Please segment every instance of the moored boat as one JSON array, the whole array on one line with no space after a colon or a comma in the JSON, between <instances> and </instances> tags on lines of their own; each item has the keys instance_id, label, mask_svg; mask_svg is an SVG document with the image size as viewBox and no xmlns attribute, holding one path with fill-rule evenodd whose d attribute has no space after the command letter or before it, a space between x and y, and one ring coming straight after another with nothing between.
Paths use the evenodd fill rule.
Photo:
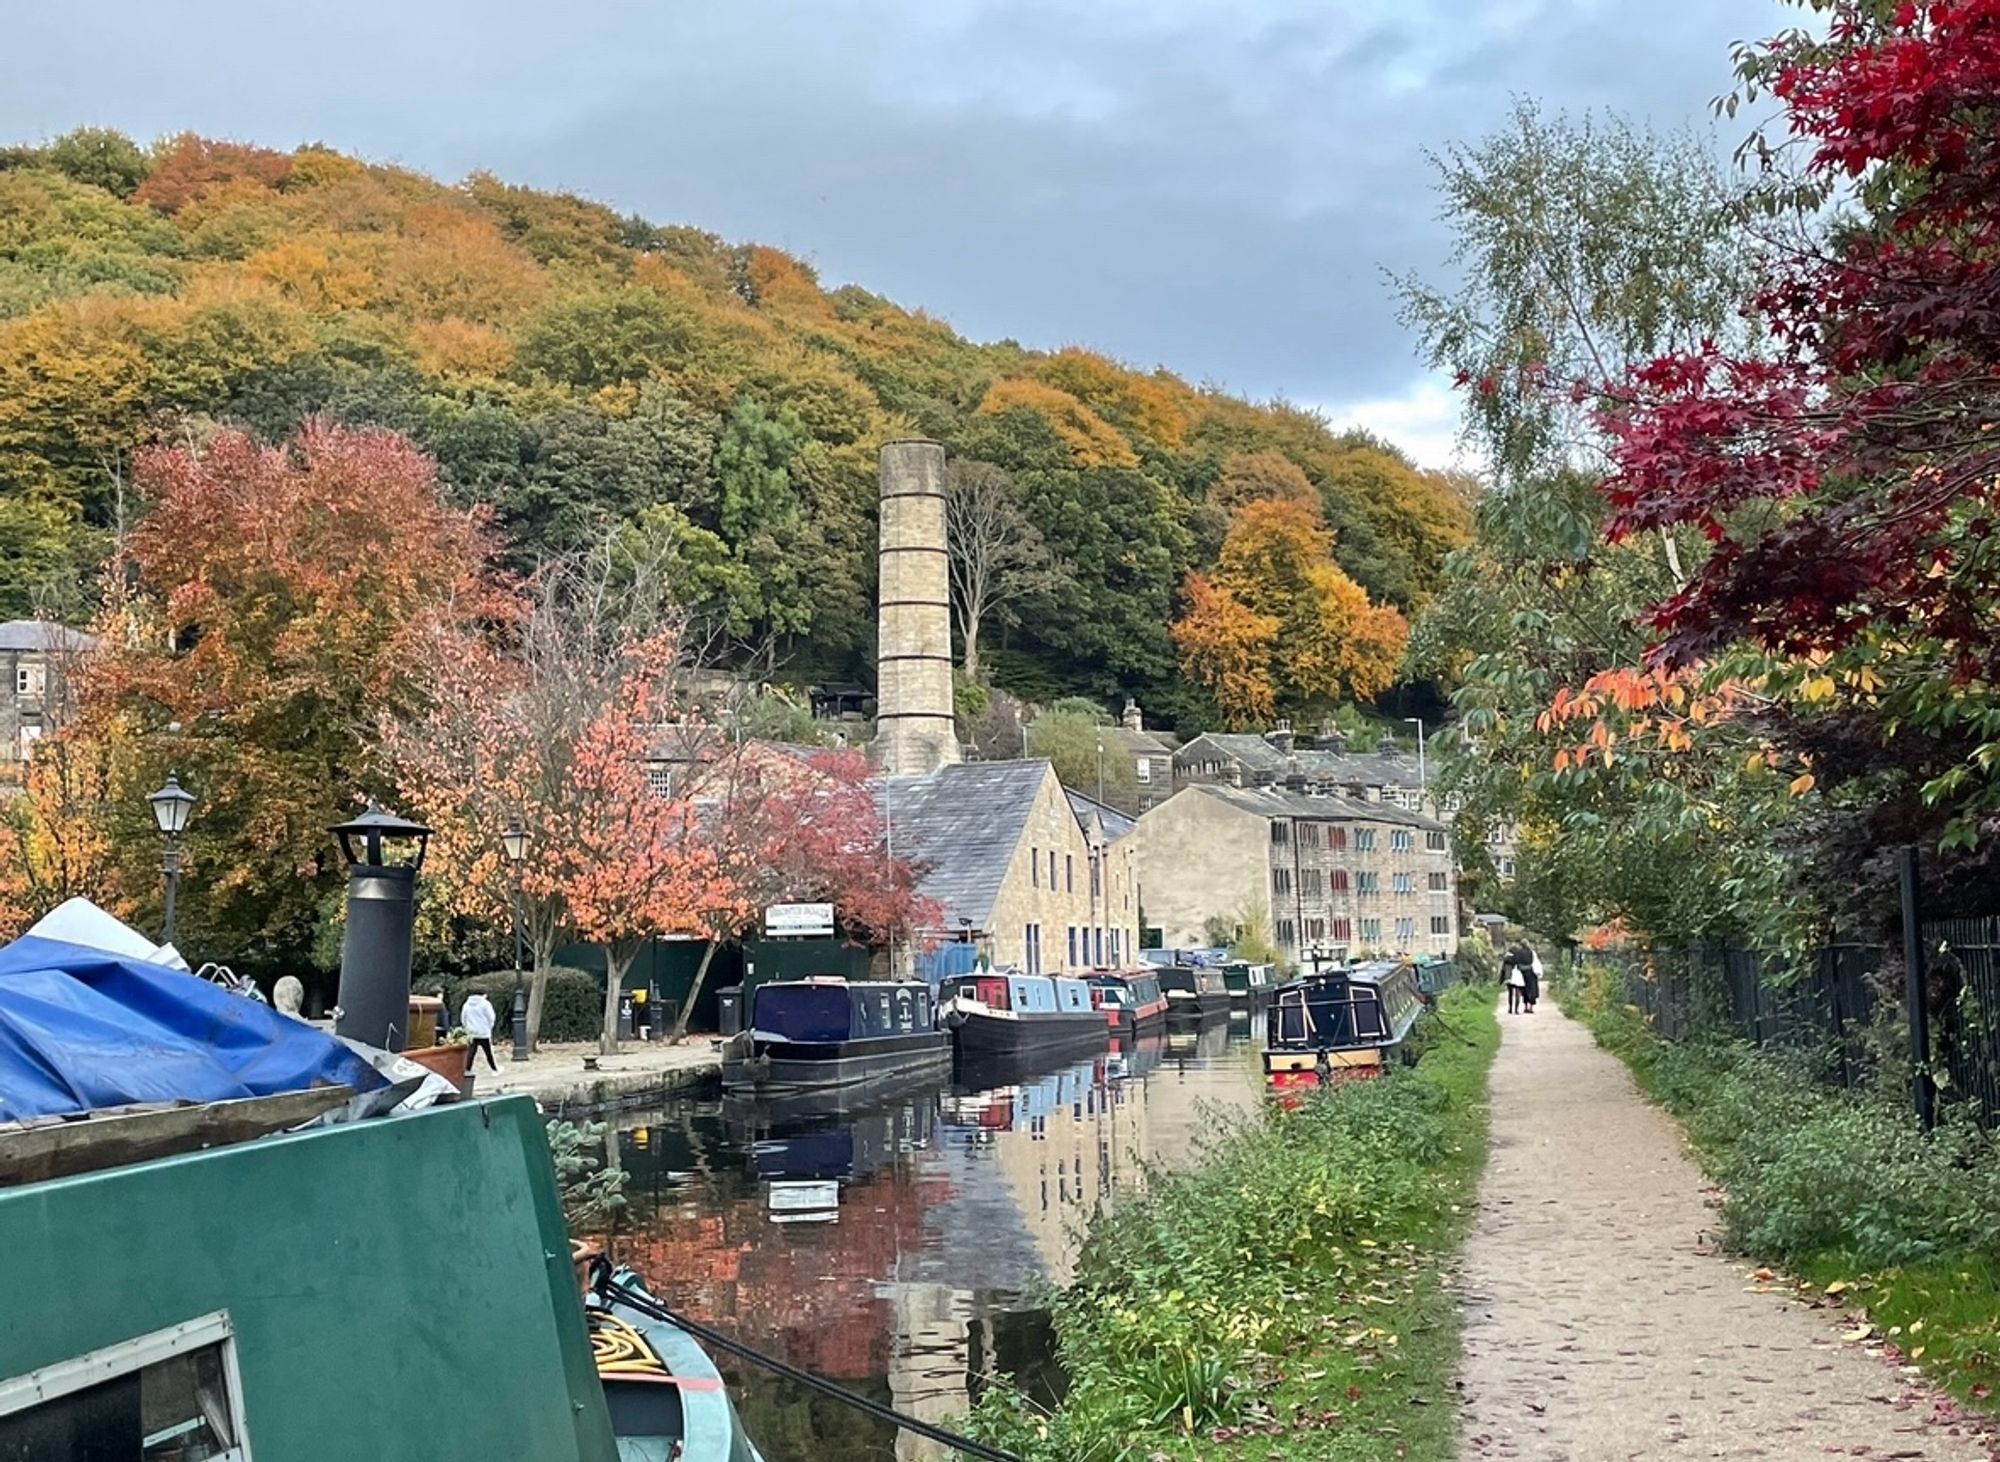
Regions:
<instances>
[{"instance_id":1,"label":"moored boat","mask_svg":"<svg viewBox=\"0 0 2000 1462\"><path fill-rule=\"evenodd\" d=\"M1149 969L1095 972L1088 977L1092 1003L1104 1014L1108 1028L1115 1034L1130 1034L1159 1027L1165 1021L1168 1003L1156 972Z\"/></svg>"},{"instance_id":2,"label":"moored boat","mask_svg":"<svg viewBox=\"0 0 2000 1462\"><path fill-rule=\"evenodd\" d=\"M952 1034L960 1057L1019 1056L1104 1045L1108 1031L1105 1015L1092 1003L1089 986L1084 979L1033 975L1012 971L979 971L946 979L939 988L940 1017Z\"/></svg>"},{"instance_id":3,"label":"moored boat","mask_svg":"<svg viewBox=\"0 0 2000 1462\"><path fill-rule=\"evenodd\" d=\"M1260 1005L1267 1001L1277 985L1271 965L1244 961L1231 961L1223 966L1222 973L1231 1006L1246 1009Z\"/></svg>"},{"instance_id":4,"label":"moored boat","mask_svg":"<svg viewBox=\"0 0 2000 1462\"><path fill-rule=\"evenodd\" d=\"M761 1456L741 1426L718 1370L694 1338L676 1326L643 1313L618 1296L618 1290L652 1299L636 1276L628 1270L618 1270L610 1299L593 1298L587 1311L593 1360L605 1395L620 1462L762 1462Z\"/></svg>"},{"instance_id":5,"label":"moored boat","mask_svg":"<svg viewBox=\"0 0 2000 1462\"><path fill-rule=\"evenodd\" d=\"M1221 972L1211 966L1175 965L1159 969L1159 981L1168 1002L1168 1019L1178 1022L1197 1022L1225 1016L1230 997Z\"/></svg>"},{"instance_id":6,"label":"moored boat","mask_svg":"<svg viewBox=\"0 0 2000 1462\"><path fill-rule=\"evenodd\" d=\"M1389 1053L1401 1046L1424 1009L1415 967L1406 960L1387 960L1351 966L1325 966L1279 987L1267 1011L1263 1066L1272 1087L1312 1086L1340 1079L1380 1075Z\"/></svg>"},{"instance_id":7,"label":"moored boat","mask_svg":"<svg viewBox=\"0 0 2000 1462\"><path fill-rule=\"evenodd\" d=\"M947 1035L936 1028L930 988L922 982L850 982L842 978L817 977L761 985L753 992L748 1026L723 1047L723 1087L771 1093L884 1082L899 1075L939 1071L950 1065L951 1045Z\"/></svg>"}]
</instances>

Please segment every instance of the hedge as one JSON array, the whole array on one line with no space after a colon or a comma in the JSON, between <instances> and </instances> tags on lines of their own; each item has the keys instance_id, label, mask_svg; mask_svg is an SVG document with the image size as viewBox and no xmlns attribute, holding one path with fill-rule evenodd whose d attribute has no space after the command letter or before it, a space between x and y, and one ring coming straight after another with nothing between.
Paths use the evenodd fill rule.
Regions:
<instances>
[{"instance_id":1,"label":"hedge","mask_svg":"<svg viewBox=\"0 0 2000 1462\"><path fill-rule=\"evenodd\" d=\"M540 1039L549 1042L594 1040L602 1029L602 987L600 979L589 972L559 965L551 969L546 990ZM497 1015L496 1035L511 1036L515 975L512 969L443 980L454 1021L466 998L476 990L486 994L493 1004ZM437 982L418 982L417 993L429 993Z\"/></svg>"}]
</instances>

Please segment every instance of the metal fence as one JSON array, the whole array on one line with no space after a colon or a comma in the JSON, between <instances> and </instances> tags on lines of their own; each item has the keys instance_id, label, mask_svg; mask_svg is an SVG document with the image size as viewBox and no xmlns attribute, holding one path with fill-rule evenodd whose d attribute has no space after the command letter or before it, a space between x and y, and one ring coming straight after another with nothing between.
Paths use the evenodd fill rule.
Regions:
<instances>
[{"instance_id":1,"label":"metal fence","mask_svg":"<svg viewBox=\"0 0 2000 1462\"><path fill-rule=\"evenodd\" d=\"M1723 946L1617 951L1591 956L1617 972L1625 1001L1638 1008L1661 1037L1674 1042L1719 1036L1740 1039L1764 1048L1800 1051L1818 1058L1825 1078L1851 1088L1880 1080L1883 1051L1906 1049L1907 1031L1900 972L1891 983L1883 978L1884 951L1867 945L1841 944L1819 949L1808 966L1798 971L1769 971L1760 952ZM1924 926L1931 1033L1930 1071L1940 1097L1969 1102L1984 1126L2000 1131L2000 919L1938 921ZM1888 1040L1874 1029L1885 1023L1898 1027Z\"/></svg>"}]
</instances>

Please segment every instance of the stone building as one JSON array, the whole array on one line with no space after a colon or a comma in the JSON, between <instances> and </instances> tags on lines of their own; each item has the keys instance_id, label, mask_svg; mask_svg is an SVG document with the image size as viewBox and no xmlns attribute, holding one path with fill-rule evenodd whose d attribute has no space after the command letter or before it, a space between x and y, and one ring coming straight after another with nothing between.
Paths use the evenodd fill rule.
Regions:
<instances>
[{"instance_id":1,"label":"stone building","mask_svg":"<svg viewBox=\"0 0 2000 1462\"><path fill-rule=\"evenodd\" d=\"M1338 957L1369 951L1450 955L1458 944L1457 874L1448 831L1442 822L1392 805L1307 789L1296 781L1291 787L1191 784L1139 818L1135 839L1146 926L1166 949L1206 946L1208 920L1263 916L1274 941L1289 961L1313 952Z\"/></svg>"},{"instance_id":2,"label":"stone building","mask_svg":"<svg viewBox=\"0 0 2000 1462\"><path fill-rule=\"evenodd\" d=\"M54 726L63 698L63 674L71 657L96 649L96 637L52 622L35 620L17 620L0 623L0 765L8 779L18 780L36 740Z\"/></svg>"},{"instance_id":3,"label":"stone building","mask_svg":"<svg viewBox=\"0 0 2000 1462\"><path fill-rule=\"evenodd\" d=\"M1146 728L1141 707L1128 698L1117 727L1107 728L1104 737L1107 753L1114 752L1128 759L1133 769L1136 792L1132 805L1119 807L1121 812L1134 817L1165 800L1174 790L1175 741L1166 735Z\"/></svg>"}]
</instances>

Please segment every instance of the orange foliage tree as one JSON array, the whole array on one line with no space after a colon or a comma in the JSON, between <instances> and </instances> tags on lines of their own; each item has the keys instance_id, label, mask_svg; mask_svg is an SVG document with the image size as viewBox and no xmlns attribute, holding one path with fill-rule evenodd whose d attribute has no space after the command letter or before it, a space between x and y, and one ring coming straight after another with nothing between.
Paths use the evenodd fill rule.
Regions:
<instances>
[{"instance_id":1,"label":"orange foliage tree","mask_svg":"<svg viewBox=\"0 0 2000 1462\"><path fill-rule=\"evenodd\" d=\"M1270 674L1271 657L1281 628L1279 620L1252 611L1225 588L1199 573L1192 573L1184 584L1185 611L1172 628L1183 670L1193 680L1207 688L1227 722L1238 727L1269 719L1276 711L1276 689Z\"/></svg>"}]
</instances>

